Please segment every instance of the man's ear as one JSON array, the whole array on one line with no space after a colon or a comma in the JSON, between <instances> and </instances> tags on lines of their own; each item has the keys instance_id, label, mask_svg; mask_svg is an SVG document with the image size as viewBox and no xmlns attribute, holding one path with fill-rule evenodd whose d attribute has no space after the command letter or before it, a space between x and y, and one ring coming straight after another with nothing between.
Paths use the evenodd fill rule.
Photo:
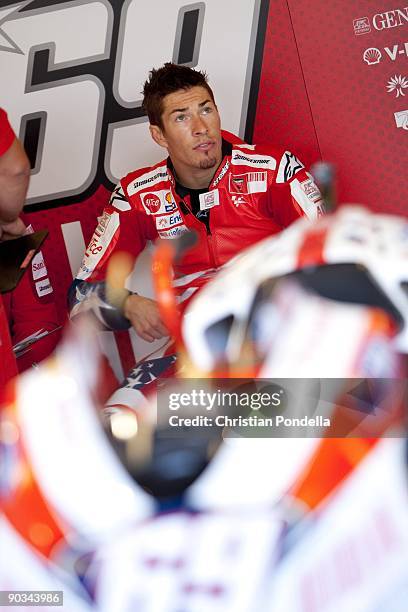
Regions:
<instances>
[{"instance_id":1,"label":"man's ear","mask_svg":"<svg viewBox=\"0 0 408 612\"><path fill-rule=\"evenodd\" d=\"M164 135L162 130L159 126L155 125L150 125L149 128L152 139L160 146L166 148L167 148L167 141Z\"/></svg>"}]
</instances>

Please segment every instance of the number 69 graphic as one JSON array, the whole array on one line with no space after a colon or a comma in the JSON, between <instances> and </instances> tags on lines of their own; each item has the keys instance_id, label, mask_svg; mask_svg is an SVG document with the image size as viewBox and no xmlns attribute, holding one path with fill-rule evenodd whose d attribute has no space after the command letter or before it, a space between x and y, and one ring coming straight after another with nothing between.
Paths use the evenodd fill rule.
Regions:
<instances>
[{"instance_id":1,"label":"number 69 graphic","mask_svg":"<svg viewBox=\"0 0 408 612\"><path fill-rule=\"evenodd\" d=\"M244 136L260 11L268 4L260 0L209 0L193 3L177 0L110 0L77 0L56 3L51 0L46 7L30 8L35 2L27 0L0 7L0 104L8 113L13 127L23 140L32 160L32 174L27 203L39 207L76 202L85 191L101 183L114 183L130 170L159 160L163 154L150 139L141 105L141 89L150 69L170 60L206 70L215 93L224 128Z\"/></svg>"}]
</instances>

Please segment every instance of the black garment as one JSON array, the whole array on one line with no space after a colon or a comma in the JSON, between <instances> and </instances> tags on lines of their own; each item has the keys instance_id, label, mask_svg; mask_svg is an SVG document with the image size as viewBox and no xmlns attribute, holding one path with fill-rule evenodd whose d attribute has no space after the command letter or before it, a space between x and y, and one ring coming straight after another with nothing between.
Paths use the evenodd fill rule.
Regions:
<instances>
[{"instance_id":1,"label":"black garment","mask_svg":"<svg viewBox=\"0 0 408 612\"><path fill-rule=\"evenodd\" d=\"M184 186L176 180L176 191L183 200L180 205L183 213L188 215L191 211L198 220L205 224L207 230L207 234L211 234L209 223L211 209L200 210L200 203L199 196L207 192L209 188L197 189L192 189ZM232 144L222 139L222 161L227 155L231 155L232 149ZM174 173L174 168L169 157L168 164ZM214 174L217 172L218 168Z\"/></svg>"}]
</instances>

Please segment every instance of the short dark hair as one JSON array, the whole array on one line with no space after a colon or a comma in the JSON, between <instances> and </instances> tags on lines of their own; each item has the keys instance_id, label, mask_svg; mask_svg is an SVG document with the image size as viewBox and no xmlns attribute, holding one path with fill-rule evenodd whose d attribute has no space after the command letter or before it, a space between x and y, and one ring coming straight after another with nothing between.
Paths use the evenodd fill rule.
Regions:
<instances>
[{"instance_id":1,"label":"short dark hair","mask_svg":"<svg viewBox=\"0 0 408 612\"><path fill-rule=\"evenodd\" d=\"M162 128L163 99L167 95L183 89L187 90L193 87L198 86L204 87L208 92L215 105L213 92L208 83L208 79L207 74L203 71L195 70L189 67L168 62L158 69L152 69L149 74L149 77L144 84L143 91L143 106L147 113L151 125L157 125Z\"/></svg>"}]
</instances>

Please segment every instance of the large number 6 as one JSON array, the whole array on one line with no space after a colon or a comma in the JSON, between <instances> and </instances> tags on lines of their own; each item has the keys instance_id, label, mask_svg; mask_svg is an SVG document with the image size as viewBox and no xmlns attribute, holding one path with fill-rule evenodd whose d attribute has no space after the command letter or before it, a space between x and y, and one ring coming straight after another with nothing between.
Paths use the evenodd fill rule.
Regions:
<instances>
[{"instance_id":1,"label":"large number 6","mask_svg":"<svg viewBox=\"0 0 408 612\"><path fill-rule=\"evenodd\" d=\"M96 173L105 95L102 83L93 75L86 74L55 80L55 71L61 69L109 57L111 33L113 20L112 7L106 0L96 0L85 3L69 2L30 11L11 14L1 27L8 37L21 52L8 53L7 61L0 62L1 104L7 109L14 127L18 130L21 120L23 138L25 127L37 122L39 136L35 162L29 189L29 204L79 194L90 185ZM48 57L48 64L39 78L38 72L45 53ZM21 2L15 9L23 7L28 2ZM0 55L8 52L0 47Z\"/></svg>"}]
</instances>

